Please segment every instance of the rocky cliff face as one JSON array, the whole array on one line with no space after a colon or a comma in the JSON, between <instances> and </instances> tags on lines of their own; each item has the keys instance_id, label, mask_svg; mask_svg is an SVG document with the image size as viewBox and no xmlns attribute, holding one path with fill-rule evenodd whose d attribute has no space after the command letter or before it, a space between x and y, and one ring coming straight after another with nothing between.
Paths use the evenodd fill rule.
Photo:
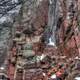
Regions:
<instances>
[{"instance_id":1,"label":"rocky cliff face","mask_svg":"<svg viewBox=\"0 0 80 80\"><path fill-rule=\"evenodd\" d=\"M21 27L21 30L23 27L23 30L30 28L34 28L35 32L34 30L33 34L38 35L39 35L43 32L46 25L47 25L48 15L48 0L41 0L43 1L36 0L38 1L33 0L29 1L31 0L28 0L22 5L19 16L18 17L18 22L17 20L18 24L15 26L19 28Z\"/></svg>"},{"instance_id":2,"label":"rocky cliff face","mask_svg":"<svg viewBox=\"0 0 80 80\"><path fill-rule=\"evenodd\" d=\"M14 21L14 19L13 18L18 15L16 14L19 12L20 6L20 2L17 1L19 0L0 0L0 66L2 66L3 65L7 55L9 47L10 47L11 42L10 37L11 39L11 32L13 28L12 25ZM16 4L17 3L19 4Z\"/></svg>"},{"instance_id":3,"label":"rocky cliff face","mask_svg":"<svg viewBox=\"0 0 80 80\"><path fill-rule=\"evenodd\" d=\"M61 4L64 5L62 7L63 13L62 20L63 20L61 24L60 22L61 26L60 24L59 27L57 30L58 39L59 39L57 43L59 42L60 51L59 49L59 51L64 54L70 57L74 56L72 57L74 57L78 55L79 55L79 47L77 45L79 44L78 40L79 42L80 38L79 40L79 34L80 34L78 29L77 22L78 21L77 17L78 13L78 8L77 10L78 7L77 2L78 4L77 0L64 0L66 1L62 0L63 1L65 2ZM76 43L78 42L78 44Z\"/></svg>"}]
</instances>

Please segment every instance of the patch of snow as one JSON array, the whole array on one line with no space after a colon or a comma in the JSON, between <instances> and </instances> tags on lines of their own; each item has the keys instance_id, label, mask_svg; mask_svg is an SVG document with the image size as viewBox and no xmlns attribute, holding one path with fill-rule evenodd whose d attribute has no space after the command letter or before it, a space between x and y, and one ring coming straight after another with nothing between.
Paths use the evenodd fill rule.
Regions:
<instances>
[{"instance_id":1,"label":"patch of snow","mask_svg":"<svg viewBox=\"0 0 80 80\"><path fill-rule=\"evenodd\" d=\"M49 42L48 45L55 46L55 44L56 43L52 42L51 38L49 38Z\"/></svg>"},{"instance_id":2,"label":"patch of snow","mask_svg":"<svg viewBox=\"0 0 80 80\"><path fill-rule=\"evenodd\" d=\"M79 80L80 80L80 77L77 77L74 79Z\"/></svg>"},{"instance_id":3,"label":"patch of snow","mask_svg":"<svg viewBox=\"0 0 80 80\"><path fill-rule=\"evenodd\" d=\"M12 0L12 3L18 3L18 0Z\"/></svg>"},{"instance_id":4,"label":"patch of snow","mask_svg":"<svg viewBox=\"0 0 80 80\"><path fill-rule=\"evenodd\" d=\"M44 53L43 55L42 53L40 60L43 60L45 57Z\"/></svg>"},{"instance_id":5,"label":"patch of snow","mask_svg":"<svg viewBox=\"0 0 80 80\"><path fill-rule=\"evenodd\" d=\"M76 56L74 59L80 60L79 56Z\"/></svg>"},{"instance_id":6,"label":"patch of snow","mask_svg":"<svg viewBox=\"0 0 80 80\"><path fill-rule=\"evenodd\" d=\"M14 9L8 12L8 15L6 15L0 18L0 24L5 23L3 22L8 20L6 19L9 19L9 21L14 21L12 20L11 19L12 14L14 14L15 12L16 16L19 12L21 5L18 6Z\"/></svg>"},{"instance_id":7,"label":"patch of snow","mask_svg":"<svg viewBox=\"0 0 80 80\"><path fill-rule=\"evenodd\" d=\"M6 17L2 17L1 19L0 17L0 23L4 23L2 22L6 21Z\"/></svg>"},{"instance_id":8,"label":"patch of snow","mask_svg":"<svg viewBox=\"0 0 80 80\"><path fill-rule=\"evenodd\" d=\"M56 79L56 74L53 74L51 77L51 79Z\"/></svg>"},{"instance_id":9,"label":"patch of snow","mask_svg":"<svg viewBox=\"0 0 80 80\"><path fill-rule=\"evenodd\" d=\"M41 2L43 0L38 0Z\"/></svg>"},{"instance_id":10,"label":"patch of snow","mask_svg":"<svg viewBox=\"0 0 80 80\"><path fill-rule=\"evenodd\" d=\"M37 61L38 62L43 60L46 56L47 55L41 54L43 55L39 56L36 57Z\"/></svg>"},{"instance_id":11,"label":"patch of snow","mask_svg":"<svg viewBox=\"0 0 80 80\"><path fill-rule=\"evenodd\" d=\"M44 74L43 72L43 76L46 76L45 72Z\"/></svg>"},{"instance_id":12,"label":"patch of snow","mask_svg":"<svg viewBox=\"0 0 80 80\"><path fill-rule=\"evenodd\" d=\"M1 71L2 70L6 69L4 67L0 67Z\"/></svg>"},{"instance_id":13,"label":"patch of snow","mask_svg":"<svg viewBox=\"0 0 80 80\"><path fill-rule=\"evenodd\" d=\"M52 0L49 0L49 3L52 4Z\"/></svg>"},{"instance_id":14,"label":"patch of snow","mask_svg":"<svg viewBox=\"0 0 80 80\"><path fill-rule=\"evenodd\" d=\"M18 6L14 9L8 12L8 13L12 14L13 13L19 13L19 12L21 5Z\"/></svg>"}]
</instances>

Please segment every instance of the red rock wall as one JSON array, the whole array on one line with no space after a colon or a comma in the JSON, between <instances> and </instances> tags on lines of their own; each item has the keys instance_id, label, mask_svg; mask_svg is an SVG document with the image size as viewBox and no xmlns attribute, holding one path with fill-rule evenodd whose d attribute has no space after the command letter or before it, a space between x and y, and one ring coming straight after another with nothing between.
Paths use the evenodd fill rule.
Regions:
<instances>
[{"instance_id":1,"label":"red rock wall","mask_svg":"<svg viewBox=\"0 0 80 80\"><path fill-rule=\"evenodd\" d=\"M33 21L33 24L35 28L39 34L42 32L43 32L43 28L46 26L48 19L48 1L46 0L42 0L44 1L40 4L42 5L39 5L38 9L37 7L36 17Z\"/></svg>"}]
</instances>

